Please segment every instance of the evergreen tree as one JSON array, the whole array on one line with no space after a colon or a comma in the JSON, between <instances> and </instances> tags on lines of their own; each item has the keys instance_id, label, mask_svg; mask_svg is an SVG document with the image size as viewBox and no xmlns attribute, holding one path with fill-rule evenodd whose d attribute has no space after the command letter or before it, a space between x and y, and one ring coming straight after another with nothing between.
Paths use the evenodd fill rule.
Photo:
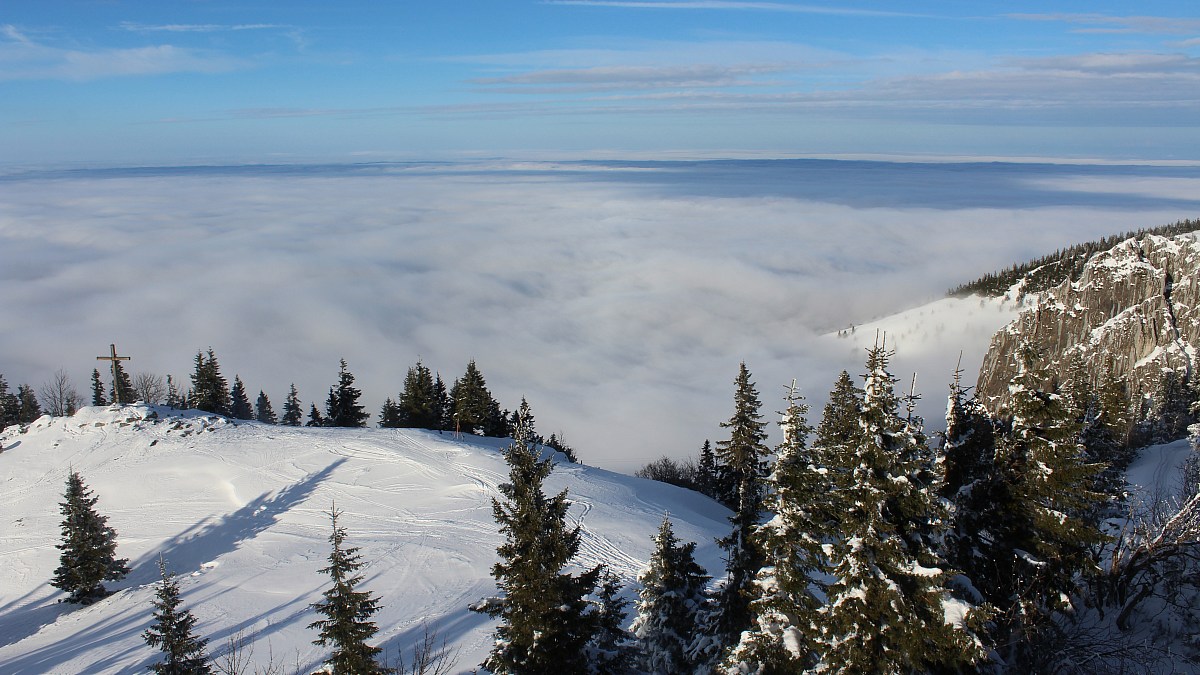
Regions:
<instances>
[{"instance_id":1,"label":"evergreen tree","mask_svg":"<svg viewBox=\"0 0 1200 675\"><path fill-rule=\"evenodd\" d=\"M238 376L235 375L235 379L229 395L230 401L229 415L235 419L246 420L250 420L254 419L254 411L248 398L245 386Z\"/></svg>"},{"instance_id":2,"label":"evergreen tree","mask_svg":"<svg viewBox=\"0 0 1200 675\"><path fill-rule=\"evenodd\" d=\"M31 385L26 384L18 385L18 392L16 396L18 404L17 415L17 422L20 424L29 424L41 417L43 413L35 392Z\"/></svg>"},{"instance_id":3,"label":"evergreen tree","mask_svg":"<svg viewBox=\"0 0 1200 675\"><path fill-rule=\"evenodd\" d=\"M287 426L300 426L302 419L302 406L298 397L298 392L293 382L291 385L283 407L283 414L280 423Z\"/></svg>"},{"instance_id":4,"label":"evergreen tree","mask_svg":"<svg viewBox=\"0 0 1200 675\"><path fill-rule=\"evenodd\" d=\"M94 369L92 376L92 406L105 406L109 404L104 392L104 387L98 369Z\"/></svg>"},{"instance_id":5,"label":"evergreen tree","mask_svg":"<svg viewBox=\"0 0 1200 675\"><path fill-rule=\"evenodd\" d=\"M734 398L734 415L720 426L730 430L730 439L717 442L716 458L724 478L722 482L730 492L726 496L728 505L735 511L730 520L734 530L718 542L726 554L726 578L719 595L720 616L719 627L726 644L735 643L742 631L750 627L752 619L749 604L754 595L754 576L763 563L762 554L751 536L757 524L765 495L766 459L771 450L764 444L767 436L760 412L761 403L744 361L739 367Z\"/></svg>"},{"instance_id":6,"label":"evergreen tree","mask_svg":"<svg viewBox=\"0 0 1200 675\"><path fill-rule=\"evenodd\" d=\"M87 487L78 473L72 470L68 477L64 503L59 503L64 519L61 525L63 541L55 547L61 551L59 567L55 570L51 585L69 594L67 602L87 605L106 596L107 592L102 582L120 580L128 574L127 559L116 559L116 531L107 525L107 517L99 515L94 508L98 500Z\"/></svg>"},{"instance_id":7,"label":"evergreen tree","mask_svg":"<svg viewBox=\"0 0 1200 675\"><path fill-rule=\"evenodd\" d=\"M115 375L115 380L114 384L119 390L114 390L110 389L110 401L126 404L134 403L137 399L136 393L130 377L123 368L120 361L113 361L113 368Z\"/></svg>"},{"instance_id":8,"label":"evergreen tree","mask_svg":"<svg viewBox=\"0 0 1200 675\"><path fill-rule=\"evenodd\" d=\"M449 394L445 383L440 376L440 373L435 373L435 379L434 390L435 410L438 420L438 429L443 430L452 430L454 427L453 417L454 411L453 401Z\"/></svg>"},{"instance_id":9,"label":"evergreen tree","mask_svg":"<svg viewBox=\"0 0 1200 675\"><path fill-rule=\"evenodd\" d=\"M398 403L401 426L405 428L437 429L441 422L434 377L430 369L419 360L416 364L408 370Z\"/></svg>"},{"instance_id":10,"label":"evergreen tree","mask_svg":"<svg viewBox=\"0 0 1200 675\"><path fill-rule=\"evenodd\" d=\"M1029 669L1039 650L1037 644L1053 626L1054 614L1068 609L1079 577L1095 573L1095 562L1089 553L1091 547L1105 540L1095 519L1102 496L1091 490L1102 467L1086 462L1078 442L1078 429L1062 396L1048 387L1046 371L1036 366L1038 358L1032 347L1026 344L1017 349L1018 371L1010 384L1011 416L1008 430L997 443L995 466L987 482L976 489L978 497L971 505L978 511L981 528L976 538L979 562L975 564L973 581L986 599L998 609L997 635L1006 663Z\"/></svg>"},{"instance_id":11,"label":"evergreen tree","mask_svg":"<svg viewBox=\"0 0 1200 675\"><path fill-rule=\"evenodd\" d=\"M255 406L255 419L262 423L273 425L279 423L270 400L263 390L260 390Z\"/></svg>"},{"instance_id":12,"label":"evergreen tree","mask_svg":"<svg viewBox=\"0 0 1200 675\"><path fill-rule=\"evenodd\" d=\"M387 397L381 409L378 423L380 428L404 428L404 421L400 407L391 397Z\"/></svg>"},{"instance_id":13,"label":"evergreen tree","mask_svg":"<svg viewBox=\"0 0 1200 675\"><path fill-rule=\"evenodd\" d=\"M483 667L497 674L543 675L587 672L587 647L597 630L596 619L586 599L596 586L601 567L574 576L562 570L575 557L580 545L580 528L568 526L566 518L569 505L566 489L551 498L543 492L543 484L553 467L553 460L541 457L530 441L528 429L523 424L518 427L513 442L503 451L510 470L509 482L498 486L505 500L493 499L493 513L505 540L497 549L500 559L491 570L503 595L482 602L473 608L500 620L494 646Z\"/></svg>"},{"instance_id":14,"label":"evergreen tree","mask_svg":"<svg viewBox=\"0 0 1200 675\"><path fill-rule=\"evenodd\" d=\"M588 657L589 673L596 675L625 675L633 672L634 661L630 634L624 629L629 601L620 596L621 587L620 578L609 569L603 568L598 580L599 586L596 595L594 618L596 625L596 631L591 644Z\"/></svg>"},{"instance_id":15,"label":"evergreen tree","mask_svg":"<svg viewBox=\"0 0 1200 675\"><path fill-rule=\"evenodd\" d=\"M330 426L328 422L320 412L315 404L311 404L311 407L308 419L305 425L307 427L319 427Z\"/></svg>"},{"instance_id":16,"label":"evergreen tree","mask_svg":"<svg viewBox=\"0 0 1200 675\"><path fill-rule=\"evenodd\" d=\"M959 491L985 476L993 464L995 447L994 425L990 415L980 402L961 386L961 370L957 370L955 374L947 404L946 429L943 435L942 451L944 458L944 480L942 484L942 496L956 502Z\"/></svg>"},{"instance_id":17,"label":"evergreen tree","mask_svg":"<svg viewBox=\"0 0 1200 675\"><path fill-rule=\"evenodd\" d=\"M816 665L819 635L815 628L821 601L813 591L820 586L817 580L828 568L822 545L832 537L838 514L829 511L827 497L835 489L816 449L807 448L807 437L813 432L807 421L808 408L793 382L786 394L787 405L780 422L783 440L777 449L777 458L768 482L769 506L776 516L758 527L753 534L757 548L763 552L765 564L756 574L757 598L750 604L755 624L742 635L726 664L730 672L786 673L803 671Z\"/></svg>"},{"instance_id":18,"label":"evergreen tree","mask_svg":"<svg viewBox=\"0 0 1200 675\"><path fill-rule=\"evenodd\" d=\"M329 565L319 571L330 576L333 585L323 593L324 600L310 606L326 618L311 622L308 627L319 631L319 638L312 643L319 646L333 646L333 652L324 663L329 666L333 675L365 675L389 672L374 661L382 649L366 643L376 635L377 627L370 619L378 610L378 600L369 592L355 590L364 578L358 572L364 565L358 547L345 547L346 530L337 523L342 512L331 506L329 513L333 531L329 539L332 548L329 558Z\"/></svg>"},{"instance_id":19,"label":"evergreen tree","mask_svg":"<svg viewBox=\"0 0 1200 675\"><path fill-rule=\"evenodd\" d=\"M150 670L161 675L208 675L213 672L204 653L208 639L199 638L193 633L197 620L188 609L181 609L181 596L179 584L174 575L167 572L166 563L160 555L159 566L161 578L154 602L154 623L141 635L148 646L159 648L165 655L165 661L151 665Z\"/></svg>"},{"instance_id":20,"label":"evergreen tree","mask_svg":"<svg viewBox=\"0 0 1200 675\"><path fill-rule=\"evenodd\" d=\"M358 402L362 392L353 386L355 378L347 369L346 361L341 358L339 369L339 379L336 387L331 387L326 409L328 426L341 427L364 427L369 416Z\"/></svg>"},{"instance_id":21,"label":"evergreen tree","mask_svg":"<svg viewBox=\"0 0 1200 675\"><path fill-rule=\"evenodd\" d=\"M951 573L937 551L938 536L947 515L935 496L939 481L934 460L924 442L919 419L900 417L894 387L895 380L887 369L890 352L878 345L869 351L861 416L855 440L837 457L851 476L837 539L833 546L835 564L822 617L823 668L840 673L886 673L966 670L986 657L965 624L948 624L946 618L947 586Z\"/></svg>"},{"instance_id":22,"label":"evergreen tree","mask_svg":"<svg viewBox=\"0 0 1200 675\"><path fill-rule=\"evenodd\" d=\"M716 494L717 470L715 456L710 442L707 438L702 446L697 467L696 488L701 493L714 498Z\"/></svg>"},{"instance_id":23,"label":"evergreen tree","mask_svg":"<svg viewBox=\"0 0 1200 675\"><path fill-rule=\"evenodd\" d=\"M453 417L452 428L467 433L486 434L490 427L495 427L494 416L499 412L499 408L487 387L485 379L472 359L468 364L463 377L455 381L450 391L450 397L453 402Z\"/></svg>"},{"instance_id":24,"label":"evergreen tree","mask_svg":"<svg viewBox=\"0 0 1200 675\"><path fill-rule=\"evenodd\" d=\"M231 404L227 380L220 373L220 368L213 351L210 347L206 352L196 352L194 372L191 377L192 385L191 399L188 407L220 415L229 415Z\"/></svg>"},{"instance_id":25,"label":"evergreen tree","mask_svg":"<svg viewBox=\"0 0 1200 675\"><path fill-rule=\"evenodd\" d=\"M184 397L179 390L172 376L169 373L166 377L167 386L166 405L176 409L182 409L186 407L186 402Z\"/></svg>"},{"instance_id":26,"label":"evergreen tree","mask_svg":"<svg viewBox=\"0 0 1200 675\"><path fill-rule=\"evenodd\" d=\"M0 430L12 425L19 423L21 406L19 398L8 391L8 385L2 375L0 375Z\"/></svg>"},{"instance_id":27,"label":"evergreen tree","mask_svg":"<svg viewBox=\"0 0 1200 675\"><path fill-rule=\"evenodd\" d=\"M705 590L709 577L694 559L695 542L681 544L673 532L669 518L665 517L654 540L654 548L648 566L640 575L638 580L642 587L636 605L637 613L632 630L638 642L642 669L648 673L693 673L699 664L691 649L697 627L703 614L707 612L709 600Z\"/></svg>"}]
</instances>

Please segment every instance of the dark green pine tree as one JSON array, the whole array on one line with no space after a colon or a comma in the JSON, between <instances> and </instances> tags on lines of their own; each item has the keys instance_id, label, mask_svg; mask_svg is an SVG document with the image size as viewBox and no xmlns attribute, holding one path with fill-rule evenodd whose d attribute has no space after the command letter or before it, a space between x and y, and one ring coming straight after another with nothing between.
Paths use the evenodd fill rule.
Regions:
<instances>
[{"instance_id":1,"label":"dark green pine tree","mask_svg":"<svg viewBox=\"0 0 1200 675\"><path fill-rule=\"evenodd\" d=\"M124 404L130 404L135 402L137 398L130 376L125 372L119 360L112 363L115 374L115 384L119 389L119 391L110 390L110 400Z\"/></svg>"},{"instance_id":2,"label":"dark green pine tree","mask_svg":"<svg viewBox=\"0 0 1200 675\"><path fill-rule=\"evenodd\" d=\"M1089 551L1105 539L1096 520L1103 497L1092 489L1102 466L1087 462L1078 441L1078 428L1063 397L1048 386L1049 379L1032 347L1026 344L1017 350L1018 370L1009 387L1011 395L1011 418L1008 431L998 440L994 470L986 483L977 488L981 528L977 538L981 563L975 566L974 584L997 610L997 642L1007 663L1019 668L1039 668L1037 659L1049 656L1038 644L1054 628L1056 613L1070 610L1079 579L1095 573L1097 566Z\"/></svg>"},{"instance_id":3,"label":"dark green pine tree","mask_svg":"<svg viewBox=\"0 0 1200 675\"><path fill-rule=\"evenodd\" d=\"M942 496L957 503L959 491L987 475L994 463L995 441L994 421L982 404L961 385L961 370L956 370L947 403L946 429L943 435L942 451L944 458L944 479L942 483Z\"/></svg>"},{"instance_id":4,"label":"dark green pine tree","mask_svg":"<svg viewBox=\"0 0 1200 675\"><path fill-rule=\"evenodd\" d=\"M416 364L407 371L404 388L399 397L398 406L400 410L401 428L439 429L440 419L434 376L430 369L419 360Z\"/></svg>"},{"instance_id":5,"label":"dark green pine tree","mask_svg":"<svg viewBox=\"0 0 1200 675\"><path fill-rule=\"evenodd\" d=\"M254 419L254 410L249 400L244 383L240 380L240 376L235 375L235 379L229 395L230 403L230 408L229 413L232 418L243 420L250 420Z\"/></svg>"},{"instance_id":6,"label":"dark green pine tree","mask_svg":"<svg viewBox=\"0 0 1200 675\"><path fill-rule=\"evenodd\" d=\"M580 544L580 527L567 524L567 490L549 498L543 491L544 480L553 469L553 460L540 457L524 425L520 425L504 454L510 470L509 481L498 486L505 500L493 499L493 513L505 540L497 549L500 559L491 570L502 596L485 600L472 608L498 619L494 647L482 666L495 674L544 675L587 672L588 645L597 631L596 616L589 609L588 595L596 588L601 566L575 576L562 570L577 554Z\"/></svg>"},{"instance_id":7,"label":"dark green pine tree","mask_svg":"<svg viewBox=\"0 0 1200 675\"><path fill-rule=\"evenodd\" d=\"M338 384L330 389L330 394L326 406L327 422L328 426L341 427L364 427L369 416L358 402L362 392L353 386L355 379L353 375L348 371L346 361L342 358L339 363L339 373Z\"/></svg>"},{"instance_id":8,"label":"dark green pine tree","mask_svg":"<svg viewBox=\"0 0 1200 675\"><path fill-rule=\"evenodd\" d=\"M607 568L603 568L598 580L594 610L595 632L589 650L589 672L593 675L633 675L634 653L630 634L625 628L629 600L619 596L622 588L620 577Z\"/></svg>"},{"instance_id":9,"label":"dark green pine tree","mask_svg":"<svg viewBox=\"0 0 1200 675\"><path fill-rule=\"evenodd\" d=\"M104 406L108 405L108 400L105 395L105 389L100 376L98 369L94 369L92 376L92 406Z\"/></svg>"},{"instance_id":10,"label":"dark green pine tree","mask_svg":"<svg viewBox=\"0 0 1200 675\"><path fill-rule=\"evenodd\" d=\"M716 457L723 483L728 491L726 502L735 513L729 518L734 530L717 542L725 552L727 577L719 592L718 602L720 610L718 629L724 644L736 644L742 631L750 628L752 620L749 605L754 596L754 577L763 564L762 554L752 536L763 507L769 448L765 443L767 436L760 411L761 403L744 361L739 366L739 373L735 381L734 414L722 427L730 430L730 439L717 442Z\"/></svg>"},{"instance_id":11,"label":"dark green pine tree","mask_svg":"<svg viewBox=\"0 0 1200 675\"><path fill-rule=\"evenodd\" d=\"M315 404L311 404L310 412L305 427L321 427L330 426L329 422L319 411Z\"/></svg>"},{"instance_id":12,"label":"dark green pine tree","mask_svg":"<svg viewBox=\"0 0 1200 675\"><path fill-rule=\"evenodd\" d=\"M172 375L168 374L166 377L167 388L166 401L167 406L177 409L182 409L186 407L186 400L179 390Z\"/></svg>"},{"instance_id":13,"label":"dark green pine tree","mask_svg":"<svg viewBox=\"0 0 1200 675\"><path fill-rule=\"evenodd\" d=\"M204 650L208 640L197 636L193 633L197 620L190 611L181 607L181 594L179 584L174 575L167 572L166 563L160 555L159 566L161 578L154 602L154 623L141 635L147 645L162 650L166 660L151 665L148 669L161 675L209 675L212 671Z\"/></svg>"},{"instance_id":14,"label":"dark green pine tree","mask_svg":"<svg viewBox=\"0 0 1200 675\"><path fill-rule=\"evenodd\" d=\"M774 468L768 480L768 508L776 514L771 520L757 527L753 535L757 548L763 552L765 565L758 571L756 582L759 596L750 604L755 621L725 662L735 672L786 673L807 671L817 664L819 633L815 627L822 602L813 589L823 589L819 580L830 571L821 545L834 535L838 514L832 512L827 498L835 489L818 448L808 448L807 437L813 432L807 421L808 408L793 382L786 394L787 405L780 422L783 440L777 448Z\"/></svg>"},{"instance_id":15,"label":"dark green pine tree","mask_svg":"<svg viewBox=\"0 0 1200 675\"><path fill-rule=\"evenodd\" d=\"M261 423L270 424L277 424L278 420L270 400L263 390L260 390L255 406L255 419Z\"/></svg>"},{"instance_id":16,"label":"dark green pine tree","mask_svg":"<svg viewBox=\"0 0 1200 675\"><path fill-rule=\"evenodd\" d=\"M380 428L404 428L404 419L403 419L400 406L390 397L387 397L381 409L378 423Z\"/></svg>"},{"instance_id":17,"label":"dark green pine tree","mask_svg":"<svg viewBox=\"0 0 1200 675\"><path fill-rule=\"evenodd\" d=\"M54 574L51 585L69 594L66 602L88 604L107 596L103 581L119 581L128 574L127 559L116 559L116 531L107 525L107 517L98 514L94 508L98 500L87 487L78 473L72 470L68 478L64 501L59 505L64 518L61 525L63 541L55 547L61 551L59 565Z\"/></svg>"},{"instance_id":18,"label":"dark green pine tree","mask_svg":"<svg viewBox=\"0 0 1200 675\"><path fill-rule=\"evenodd\" d=\"M358 572L364 565L358 547L345 547L346 530L337 523L341 513L334 504L329 511L333 531L329 538L332 549L328 559L330 564L319 571L330 576L333 585L323 593L324 600L310 606L325 618L310 623L308 628L319 630L319 636L313 645L333 647L333 651L325 662L333 675L365 675L390 672L375 661L382 648L366 644L376 635L377 627L370 619L378 610L378 600L369 592L355 590L364 578Z\"/></svg>"},{"instance_id":19,"label":"dark green pine tree","mask_svg":"<svg viewBox=\"0 0 1200 675\"><path fill-rule=\"evenodd\" d=\"M35 421L42 416L43 412L40 405L33 387L27 384L18 385L18 391L16 396L18 404L17 409L17 422L20 424L29 424Z\"/></svg>"},{"instance_id":20,"label":"dark green pine tree","mask_svg":"<svg viewBox=\"0 0 1200 675\"><path fill-rule=\"evenodd\" d=\"M969 612L964 623L947 624L948 583L952 573L935 549L947 515L937 496L939 478L932 454L926 446L918 418L900 416L888 363L891 354L880 344L869 351L862 409L857 438L835 457L850 476L838 537L833 543L834 565L821 620L823 656L822 668L839 673L901 673L954 672L971 669L987 656L968 628L977 621Z\"/></svg>"},{"instance_id":21,"label":"dark green pine tree","mask_svg":"<svg viewBox=\"0 0 1200 675\"><path fill-rule=\"evenodd\" d=\"M694 636L702 615L709 611L706 586L710 578L694 558L695 542L682 544L674 534L669 518L665 517L654 540L654 548L648 566L639 577L641 588L636 606L637 615L631 629L637 641L642 669L648 673L693 673L700 664L692 651Z\"/></svg>"},{"instance_id":22,"label":"dark green pine tree","mask_svg":"<svg viewBox=\"0 0 1200 675\"><path fill-rule=\"evenodd\" d=\"M452 428L465 433L486 434L490 427L494 426L494 415L500 410L487 387L485 379L473 360L468 363L464 375L454 383L450 391L450 397L453 402L453 417Z\"/></svg>"},{"instance_id":23,"label":"dark green pine tree","mask_svg":"<svg viewBox=\"0 0 1200 675\"><path fill-rule=\"evenodd\" d=\"M435 412L437 415L439 430L452 430L454 426L453 418L454 412L453 402L448 391L445 383L440 376L439 372L435 376L434 392Z\"/></svg>"},{"instance_id":24,"label":"dark green pine tree","mask_svg":"<svg viewBox=\"0 0 1200 675\"><path fill-rule=\"evenodd\" d=\"M0 375L0 430L12 425L19 424L21 404L19 398L15 395L9 392L7 383L2 375Z\"/></svg>"},{"instance_id":25,"label":"dark green pine tree","mask_svg":"<svg viewBox=\"0 0 1200 675\"><path fill-rule=\"evenodd\" d=\"M302 422L302 405L299 399L297 390L293 382L291 385L282 410L283 414L279 424L289 426L300 426Z\"/></svg>"},{"instance_id":26,"label":"dark green pine tree","mask_svg":"<svg viewBox=\"0 0 1200 675\"><path fill-rule=\"evenodd\" d=\"M702 446L697 467L697 490L710 497L716 497L717 470L715 457L710 440L706 439Z\"/></svg>"},{"instance_id":27,"label":"dark green pine tree","mask_svg":"<svg viewBox=\"0 0 1200 675\"><path fill-rule=\"evenodd\" d=\"M198 352L195 358L194 372L191 376L192 386L191 399L188 407L220 415L229 415L231 404L227 380L221 375L219 364L213 351L210 347L206 352Z\"/></svg>"}]
</instances>

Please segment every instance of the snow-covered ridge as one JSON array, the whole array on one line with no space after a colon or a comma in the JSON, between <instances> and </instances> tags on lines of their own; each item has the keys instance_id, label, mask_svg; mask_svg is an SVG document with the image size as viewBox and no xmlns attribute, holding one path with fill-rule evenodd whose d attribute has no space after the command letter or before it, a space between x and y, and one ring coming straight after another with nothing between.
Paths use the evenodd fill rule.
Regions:
<instances>
[{"instance_id":1,"label":"snow-covered ridge","mask_svg":"<svg viewBox=\"0 0 1200 675\"><path fill-rule=\"evenodd\" d=\"M378 642L393 654L420 639L425 622L461 650L457 671L471 672L490 648L492 621L466 607L495 591L490 571L500 539L490 505L508 471L499 451L506 441L414 430L295 428L234 421L205 413L139 405L88 408L68 418L43 417L27 427L0 431L0 607L0 671L7 673L111 673L139 671L157 656L139 637L149 623L159 554L182 579L184 604L199 618L198 633L211 639L210 652L220 652L231 635L243 634L256 662L270 659L308 673L326 656L305 626L315 618L310 609L328 580L316 571L327 563L330 504L336 500L351 545L361 547L366 562L364 587L381 599ZM726 533L728 511L707 498L675 487L578 465L560 463L547 482L547 491L569 490L570 517L583 526L580 566L605 562L629 584L650 555L651 538L667 511L681 539L698 541L698 560L714 573L724 568L713 539ZM97 509L119 533L118 555L130 558L131 576L108 587L118 592L101 602L82 608L57 603L65 595L47 585L58 560L59 512L66 476L73 467L99 498Z\"/></svg>"}]
</instances>

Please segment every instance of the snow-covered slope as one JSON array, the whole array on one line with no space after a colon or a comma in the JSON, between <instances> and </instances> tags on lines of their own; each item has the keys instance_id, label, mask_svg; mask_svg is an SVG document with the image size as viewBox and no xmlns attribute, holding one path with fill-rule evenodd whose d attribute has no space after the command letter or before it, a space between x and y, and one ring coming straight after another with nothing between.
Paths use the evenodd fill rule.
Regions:
<instances>
[{"instance_id":1,"label":"snow-covered slope","mask_svg":"<svg viewBox=\"0 0 1200 675\"><path fill-rule=\"evenodd\" d=\"M199 618L198 632L211 639L210 653L221 653L231 636L242 634L257 663L271 661L308 673L326 656L305 626L317 617L309 608L328 583L317 570L327 564L330 503L343 510L350 545L361 547L366 563L364 588L375 593L382 603L377 640L392 656L421 639L426 624L460 651L456 672L472 670L488 651L493 622L466 607L495 591L490 572L499 538L490 503L507 474L499 440L409 430L292 428L233 422L216 416L144 406L86 408L72 418L43 417L22 434L15 426L0 434L0 673L134 673L158 656L139 636L149 624L159 554L182 579L184 603ZM681 539L698 541L698 560L712 572L723 567L713 539L726 533L728 512L710 499L672 486L561 462L547 482L547 492L569 488L570 517L583 526L580 566L604 562L630 583L649 557L652 535L668 511ZM130 558L131 576L108 587L119 592L94 605L81 608L56 602L65 595L47 584L58 561L59 508L67 474L74 467L99 497L97 509L119 533L119 555Z\"/></svg>"},{"instance_id":2,"label":"snow-covered slope","mask_svg":"<svg viewBox=\"0 0 1200 675\"><path fill-rule=\"evenodd\" d=\"M1016 289L1002 297L969 296L964 298L948 297L861 325L822 336L823 347L832 354L835 364L855 375L862 371L866 350L880 340L896 352L892 373L901 379L901 389L909 391L911 373L917 373L917 393L923 395L917 409L932 430L944 427L945 397L956 367L962 367L964 386L972 386L992 336L1016 317L1022 309L1037 299L1033 295L1019 299ZM831 384L836 372L829 374Z\"/></svg>"}]
</instances>

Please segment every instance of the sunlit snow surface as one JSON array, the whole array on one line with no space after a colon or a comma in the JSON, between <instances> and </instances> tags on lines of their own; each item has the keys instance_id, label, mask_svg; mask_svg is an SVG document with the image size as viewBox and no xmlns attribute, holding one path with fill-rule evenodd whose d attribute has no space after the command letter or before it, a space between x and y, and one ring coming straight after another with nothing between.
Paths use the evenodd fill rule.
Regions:
<instances>
[{"instance_id":1,"label":"sunlit snow surface","mask_svg":"<svg viewBox=\"0 0 1200 675\"><path fill-rule=\"evenodd\" d=\"M325 655L305 626L317 618L310 608L328 582L317 570L327 564L330 504L346 512L340 521L366 562L364 587L380 599L378 642L393 656L419 639L426 623L460 651L457 671L471 671L489 650L493 621L466 608L496 590L490 571L500 539L490 506L507 474L499 440L404 430L287 428L237 422L192 412L136 406L120 408L86 408L73 418L42 418L23 434L14 426L0 438L0 673L135 673L157 656L139 637L149 624L159 554L181 575L184 603L199 618L198 633L211 639L210 652L220 654L231 634L243 633L253 650L253 659L310 672ZM647 560L662 514L669 512L681 539L697 541L699 562L714 572L724 568L712 539L725 533L728 512L705 497L667 485L561 462L546 483L548 494L569 488L571 520L582 525L581 567L605 562L629 584ZM107 586L117 593L87 608L57 603L65 595L47 584L58 562L60 503L68 470L77 469L99 498L97 509L119 533L118 555L130 558L131 575Z\"/></svg>"}]
</instances>

